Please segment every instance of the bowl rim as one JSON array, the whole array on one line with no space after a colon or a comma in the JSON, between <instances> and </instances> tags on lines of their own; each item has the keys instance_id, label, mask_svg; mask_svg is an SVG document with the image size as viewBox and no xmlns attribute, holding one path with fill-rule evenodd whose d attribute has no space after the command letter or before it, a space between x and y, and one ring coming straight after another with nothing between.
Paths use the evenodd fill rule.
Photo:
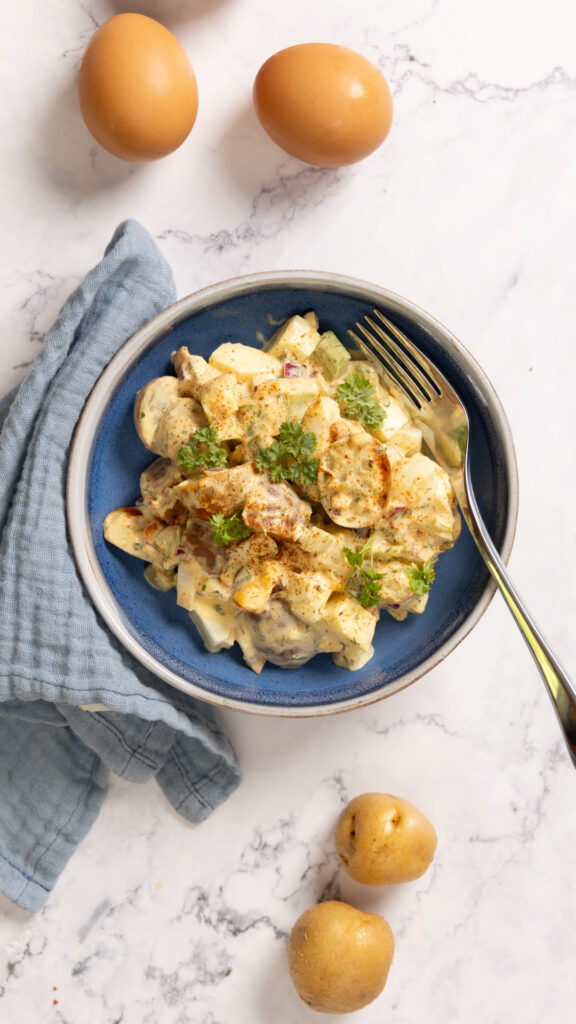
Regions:
<instances>
[{"instance_id":1,"label":"bowl rim","mask_svg":"<svg viewBox=\"0 0 576 1024\"><path fill-rule=\"evenodd\" d=\"M468 373L485 399L500 436L508 476L509 508L500 554L506 564L512 551L518 515L518 472L513 438L503 406L490 380L476 359L444 325L412 301L379 285L354 277L326 271L304 270L277 270L252 273L223 280L186 295L156 315L125 342L107 365L93 386L78 420L71 444L66 483L66 515L71 546L82 581L95 607L112 633L135 658L154 675L190 696L222 708L253 714L284 717L317 717L365 707L405 689L443 661L475 627L490 603L496 590L495 582L489 577L477 603L460 627L432 654L412 670L366 694L330 703L299 706L261 704L213 694L186 680L154 658L137 640L124 621L123 610L114 597L100 567L89 526L88 507L89 469L97 431L115 392L135 358L185 319L219 303L254 291L271 290L279 287L354 292L355 297L376 305L383 301L389 310L411 318L434 337L458 363L464 355Z\"/></svg>"}]
</instances>

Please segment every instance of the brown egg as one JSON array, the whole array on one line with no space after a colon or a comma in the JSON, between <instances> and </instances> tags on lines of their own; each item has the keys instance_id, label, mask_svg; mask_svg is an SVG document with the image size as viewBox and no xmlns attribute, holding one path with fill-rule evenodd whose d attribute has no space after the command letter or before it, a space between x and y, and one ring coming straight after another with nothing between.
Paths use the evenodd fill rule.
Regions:
<instances>
[{"instance_id":1,"label":"brown egg","mask_svg":"<svg viewBox=\"0 0 576 1024\"><path fill-rule=\"evenodd\" d=\"M336 167L354 163L366 157L380 146L390 130L393 114L393 104L388 84L378 69L363 56L345 47L323 43L310 43L291 46L275 54L264 63L256 76L253 92L254 107L262 126L274 142L291 155L307 163L322 167Z\"/></svg>"},{"instance_id":2,"label":"brown egg","mask_svg":"<svg viewBox=\"0 0 576 1024\"><path fill-rule=\"evenodd\" d=\"M111 153L128 161L146 161L163 157L178 148L187 137L195 122L198 106L198 94L195 76L183 48L174 36L158 22L140 14L127 13L114 16L104 23L92 37L85 52L79 72L78 88L80 107L86 125L95 139Z\"/></svg>"}]
</instances>

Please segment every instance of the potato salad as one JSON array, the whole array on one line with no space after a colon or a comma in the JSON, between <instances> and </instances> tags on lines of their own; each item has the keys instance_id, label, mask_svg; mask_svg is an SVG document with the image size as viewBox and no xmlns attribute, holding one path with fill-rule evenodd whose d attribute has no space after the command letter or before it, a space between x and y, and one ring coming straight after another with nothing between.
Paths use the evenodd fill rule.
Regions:
<instances>
[{"instance_id":1,"label":"potato salad","mask_svg":"<svg viewBox=\"0 0 576 1024\"><path fill-rule=\"evenodd\" d=\"M174 589L177 604L187 610L208 651L215 652L238 643L248 666L259 673L267 661L284 668L298 667L319 653L330 653L335 663L354 672L373 657L372 641L381 610L399 620L425 609L439 554L454 545L461 526L448 474L422 451L422 435L397 396L390 392L369 362L345 347L331 330L321 331L315 313L293 316L277 331L264 350L238 342L220 344L207 361L183 347L171 354L175 374L152 380L136 395L135 426L144 445L158 456L140 477L141 495L134 506L109 512L103 524L106 540L147 563L144 574L148 583L162 593Z\"/></svg>"}]
</instances>

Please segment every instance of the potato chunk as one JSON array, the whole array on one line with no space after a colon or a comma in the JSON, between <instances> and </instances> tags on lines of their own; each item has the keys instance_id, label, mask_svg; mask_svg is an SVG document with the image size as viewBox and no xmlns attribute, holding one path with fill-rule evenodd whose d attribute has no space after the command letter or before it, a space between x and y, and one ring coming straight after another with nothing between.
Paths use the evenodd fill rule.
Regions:
<instances>
[{"instance_id":1,"label":"potato chunk","mask_svg":"<svg viewBox=\"0 0 576 1024\"><path fill-rule=\"evenodd\" d=\"M149 447L157 454L177 461L178 453L181 446L189 441L198 428L206 425L206 417L199 403L194 398L177 398L165 411L159 420L151 443Z\"/></svg>"},{"instance_id":2,"label":"potato chunk","mask_svg":"<svg viewBox=\"0 0 576 1024\"><path fill-rule=\"evenodd\" d=\"M322 618L326 604L332 592L333 588L331 581L323 573L312 571L298 573L291 573L288 578L287 587L287 596L292 612L301 620L308 623L318 622Z\"/></svg>"},{"instance_id":3,"label":"potato chunk","mask_svg":"<svg viewBox=\"0 0 576 1024\"><path fill-rule=\"evenodd\" d=\"M319 386L316 378L282 378L259 383L256 389L255 399L262 404L265 416L274 416L274 408L281 408L282 420L301 420L308 407L315 402L318 395Z\"/></svg>"},{"instance_id":4,"label":"potato chunk","mask_svg":"<svg viewBox=\"0 0 576 1024\"><path fill-rule=\"evenodd\" d=\"M276 585L283 582L286 576L285 566L280 562L271 560L263 563L261 570L255 578L249 581L235 592L233 598L234 603L243 610L256 614L262 614L267 608L273 591Z\"/></svg>"},{"instance_id":5,"label":"potato chunk","mask_svg":"<svg viewBox=\"0 0 576 1024\"><path fill-rule=\"evenodd\" d=\"M296 362L305 362L311 355L320 340L320 334L314 325L307 319L298 315L289 319L287 323L277 331L269 343L267 350L268 353L280 359L285 359Z\"/></svg>"},{"instance_id":6,"label":"potato chunk","mask_svg":"<svg viewBox=\"0 0 576 1024\"><path fill-rule=\"evenodd\" d=\"M188 556L186 560L179 565L177 575L177 604L191 612L194 608L199 590L207 575L198 562L193 556Z\"/></svg>"},{"instance_id":7,"label":"potato chunk","mask_svg":"<svg viewBox=\"0 0 576 1024\"><path fill-rule=\"evenodd\" d=\"M314 452L315 457L319 457L330 444L333 439L330 432L331 425L341 418L338 403L331 398L319 395L307 408L302 419L302 425L305 431L314 433L316 437L316 446Z\"/></svg>"},{"instance_id":8,"label":"potato chunk","mask_svg":"<svg viewBox=\"0 0 576 1024\"><path fill-rule=\"evenodd\" d=\"M362 607L356 599L344 593L333 593L324 609L323 618L330 632L342 639L345 644L353 643L365 650L369 648L373 637L377 619L372 613Z\"/></svg>"},{"instance_id":9,"label":"potato chunk","mask_svg":"<svg viewBox=\"0 0 576 1024\"><path fill-rule=\"evenodd\" d=\"M235 467L211 471L198 478L186 480L172 489L173 496L179 500L190 510L202 509L209 516L219 512L232 515L244 506L248 489L257 476L250 464L244 464Z\"/></svg>"},{"instance_id":10,"label":"potato chunk","mask_svg":"<svg viewBox=\"0 0 576 1024\"><path fill-rule=\"evenodd\" d=\"M201 388L212 379L218 375L220 371L209 365L203 357L190 354L186 346L172 353L171 360L178 377L180 395L193 397L198 399Z\"/></svg>"},{"instance_id":11,"label":"potato chunk","mask_svg":"<svg viewBox=\"0 0 576 1024\"><path fill-rule=\"evenodd\" d=\"M204 385L200 390L200 402L209 422L218 432L220 439L225 440L238 439L241 435L241 430L236 413L238 409L238 382L236 376L232 373L222 373Z\"/></svg>"},{"instance_id":12,"label":"potato chunk","mask_svg":"<svg viewBox=\"0 0 576 1024\"><path fill-rule=\"evenodd\" d=\"M282 372L282 363L272 355L254 347L236 343L224 343L213 352L209 359L210 365L223 373L234 373L238 381L242 382L250 380L255 374L266 374L272 377L280 376Z\"/></svg>"},{"instance_id":13,"label":"potato chunk","mask_svg":"<svg viewBox=\"0 0 576 1024\"><path fill-rule=\"evenodd\" d=\"M144 516L141 510L135 507L126 507L114 510L107 514L104 520L104 536L106 540L122 550L136 557L148 562L160 563L161 557L159 553L155 551L145 537L145 531L150 524L150 519Z\"/></svg>"}]
</instances>

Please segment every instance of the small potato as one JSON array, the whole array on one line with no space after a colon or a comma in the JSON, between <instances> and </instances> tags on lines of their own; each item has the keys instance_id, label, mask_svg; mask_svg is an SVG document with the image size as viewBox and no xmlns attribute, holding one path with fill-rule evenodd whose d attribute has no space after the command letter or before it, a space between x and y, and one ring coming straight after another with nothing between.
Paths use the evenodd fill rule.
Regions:
<instances>
[{"instance_id":1,"label":"small potato","mask_svg":"<svg viewBox=\"0 0 576 1024\"><path fill-rule=\"evenodd\" d=\"M423 814L407 800L384 793L373 792L356 796L340 814L335 831L335 845L340 860L345 870L355 880L366 885L386 885L415 880L427 870L434 856L437 844L436 831Z\"/></svg>"},{"instance_id":2,"label":"small potato","mask_svg":"<svg viewBox=\"0 0 576 1024\"><path fill-rule=\"evenodd\" d=\"M314 1011L335 1014L343 1014L358 1010L374 1000L384 988L394 953L394 940L391 928L383 918L376 914L363 912L341 901L331 900L312 906L300 916L293 927L288 944L288 966L293 983L302 1000Z\"/></svg>"}]
</instances>

